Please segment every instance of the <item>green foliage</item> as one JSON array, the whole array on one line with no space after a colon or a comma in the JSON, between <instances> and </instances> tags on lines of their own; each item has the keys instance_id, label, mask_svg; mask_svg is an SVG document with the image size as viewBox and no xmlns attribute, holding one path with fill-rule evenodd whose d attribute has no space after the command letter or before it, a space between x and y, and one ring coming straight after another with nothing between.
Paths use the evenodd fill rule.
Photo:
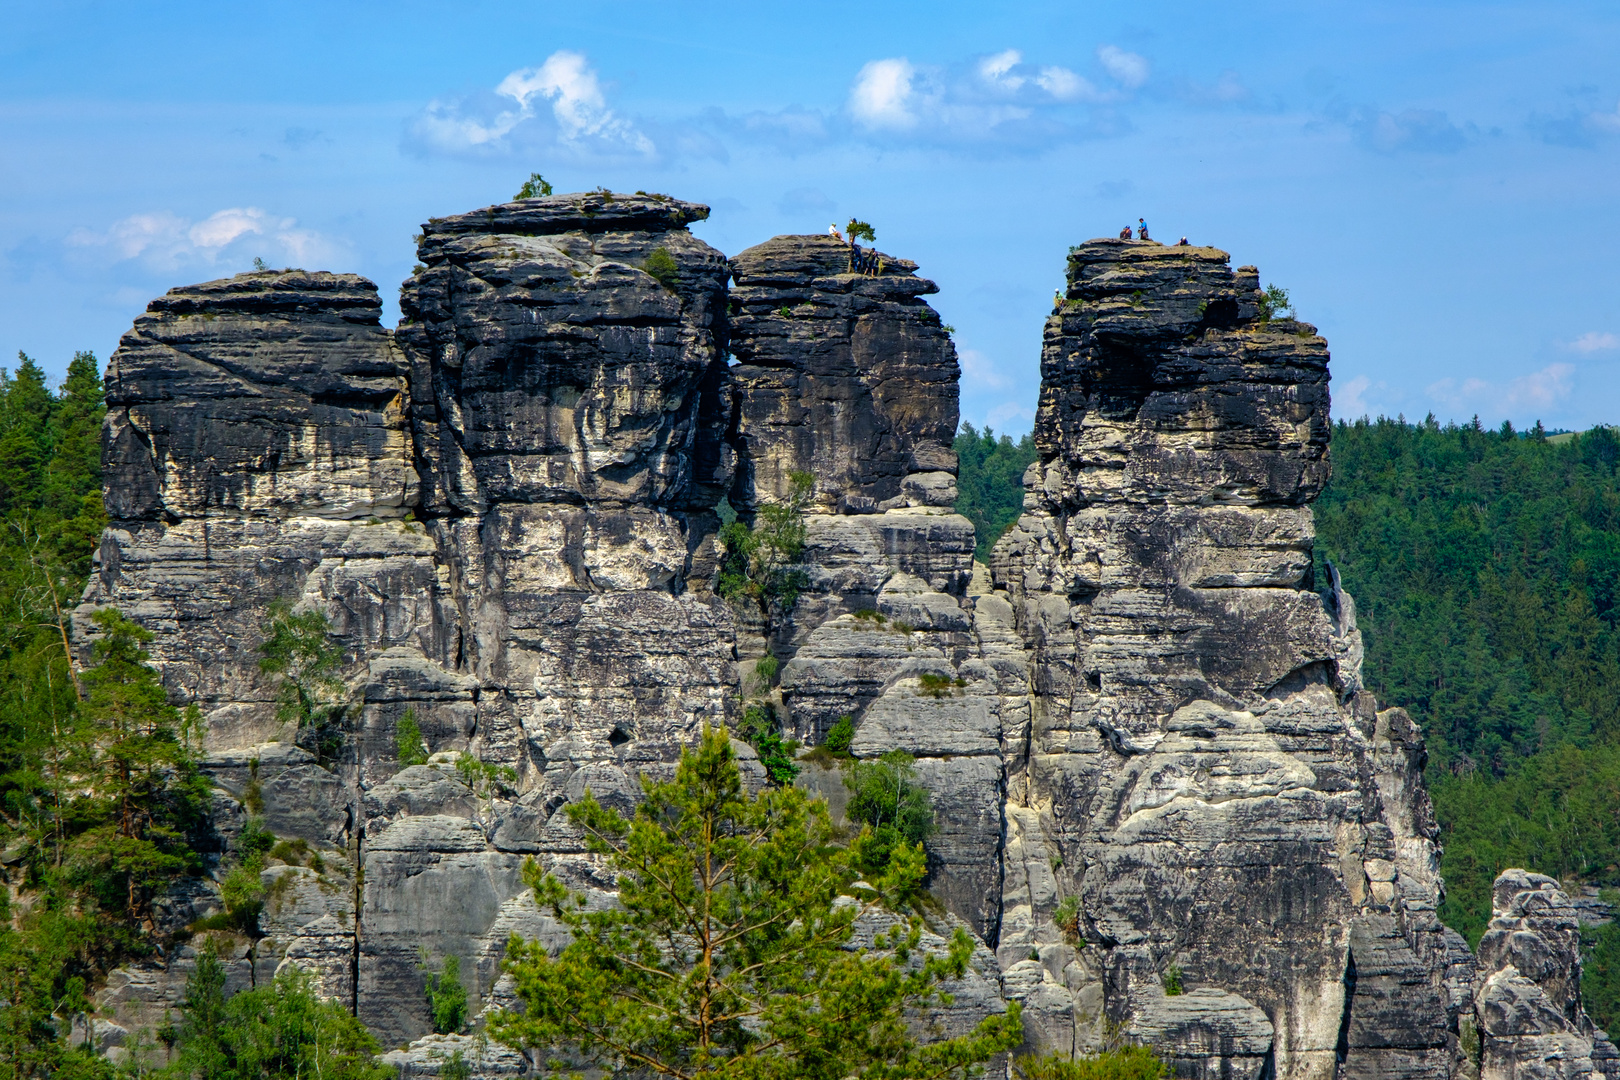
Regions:
<instances>
[{"instance_id":1,"label":"green foliage","mask_svg":"<svg viewBox=\"0 0 1620 1080\"><path fill-rule=\"evenodd\" d=\"M657 247L649 254L643 263L643 269L669 291L674 292L679 282L679 267L670 252L665 247Z\"/></svg>"},{"instance_id":2,"label":"green foliage","mask_svg":"<svg viewBox=\"0 0 1620 1080\"><path fill-rule=\"evenodd\" d=\"M1178 964L1171 963L1162 976L1161 980L1165 994L1169 996L1178 996L1183 993L1182 972Z\"/></svg>"},{"instance_id":3,"label":"green foliage","mask_svg":"<svg viewBox=\"0 0 1620 1080\"><path fill-rule=\"evenodd\" d=\"M752 691L756 696L768 694L779 671L779 661L773 655L766 655L756 663L750 682Z\"/></svg>"},{"instance_id":4,"label":"green foliage","mask_svg":"<svg viewBox=\"0 0 1620 1080\"><path fill-rule=\"evenodd\" d=\"M868 223L851 217L846 227L845 235L852 242L863 239L871 243L875 243L875 229Z\"/></svg>"},{"instance_id":5,"label":"green foliage","mask_svg":"<svg viewBox=\"0 0 1620 1080\"><path fill-rule=\"evenodd\" d=\"M322 760L330 760L341 740L340 723L348 713L344 683L336 676L343 663L343 653L331 639L331 625L325 613L316 610L298 611L282 599L271 603L262 630L260 670L276 679L279 720L295 725L299 743L313 749Z\"/></svg>"},{"instance_id":6,"label":"green foliage","mask_svg":"<svg viewBox=\"0 0 1620 1080\"><path fill-rule=\"evenodd\" d=\"M572 941L554 957L543 942L510 941L506 965L524 1011L495 1013L488 1026L496 1039L581 1066L710 1080L824 1080L964 1076L993 1054L1015 1047L1022 1036L1018 1007L984 1021L968 1034L920 1046L907 1021L907 1010L939 1000L939 983L964 972L973 941L959 928L944 954L918 955L922 926L919 916L901 917L867 950L848 949L857 913L880 907L878 896L917 889L924 871L919 859L903 859L848 902L857 877L848 851L838 848L825 804L790 786L745 795L725 731L705 730L700 747L683 753L672 783L642 779L645 796L630 821L587 796L566 809L594 853L604 857L619 889L619 905L589 905L530 860L524 870L538 902L565 926Z\"/></svg>"},{"instance_id":7,"label":"green foliage","mask_svg":"<svg viewBox=\"0 0 1620 1080\"><path fill-rule=\"evenodd\" d=\"M427 971L425 977L425 992L432 1018L433 1030L440 1034L457 1034L465 1027L468 1009L468 995L459 975L460 958L454 953L446 955L439 972Z\"/></svg>"},{"instance_id":8,"label":"green foliage","mask_svg":"<svg viewBox=\"0 0 1620 1080\"><path fill-rule=\"evenodd\" d=\"M928 792L917 779L912 756L896 749L873 761L856 761L845 771L844 781L851 794L846 812L850 820L864 823L867 827L852 845L855 861L864 872L881 875L900 854L912 851L921 854L924 843L934 830L933 810Z\"/></svg>"},{"instance_id":9,"label":"green foliage","mask_svg":"<svg viewBox=\"0 0 1620 1080\"><path fill-rule=\"evenodd\" d=\"M966 686L966 679L933 672L921 672L918 677L920 692L926 696L941 698L954 695Z\"/></svg>"},{"instance_id":10,"label":"green foliage","mask_svg":"<svg viewBox=\"0 0 1620 1080\"><path fill-rule=\"evenodd\" d=\"M1582 969L1581 988L1583 1006L1600 1028L1611 1031L1620 1021L1620 923L1611 922L1600 927L1582 929L1581 934ZM1612 911L1620 911L1620 897L1606 888L1602 897Z\"/></svg>"},{"instance_id":11,"label":"green foliage","mask_svg":"<svg viewBox=\"0 0 1620 1080\"><path fill-rule=\"evenodd\" d=\"M1016 444L1007 434L996 438L989 426L980 432L967 422L952 444L959 461L958 492L955 510L974 523L976 539L975 559L986 562L994 545L1019 518L1023 504L1022 474L1036 459L1037 453L1032 435L1026 434Z\"/></svg>"},{"instance_id":12,"label":"green foliage","mask_svg":"<svg viewBox=\"0 0 1620 1080\"><path fill-rule=\"evenodd\" d=\"M1259 301L1261 320L1267 321L1290 314L1293 310L1288 291L1273 283L1266 287Z\"/></svg>"},{"instance_id":13,"label":"green foliage","mask_svg":"<svg viewBox=\"0 0 1620 1080\"><path fill-rule=\"evenodd\" d=\"M1080 936L1079 915L1080 911L1078 898L1071 896L1062 900L1054 911L1053 918L1054 922L1069 943L1076 946L1083 944Z\"/></svg>"},{"instance_id":14,"label":"green foliage","mask_svg":"<svg viewBox=\"0 0 1620 1080\"><path fill-rule=\"evenodd\" d=\"M402 767L426 764L429 754L414 709L407 709L396 724L395 739L397 762Z\"/></svg>"},{"instance_id":15,"label":"green foliage","mask_svg":"<svg viewBox=\"0 0 1620 1080\"><path fill-rule=\"evenodd\" d=\"M520 188L514 197L514 201L530 199L547 196L553 194L553 186L542 177L538 172L533 172Z\"/></svg>"},{"instance_id":16,"label":"green foliage","mask_svg":"<svg viewBox=\"0 0 1620 1080\"><path fill-rule=\"evenodd\" d=\"M517 773L512 767L483 761L469 754L463 754L456 759L455 766L462 778L479 798L487 801L502 793L509 792L517 779Z\"/></svg>"},{"instance_id":17,"label":"green foliage","mask_svg":"<svg viewBox=\"0 0 1620 1080\"><path fill-rule=\"evenodd\" d=\"M767 702L754 702L745 707L738 734L758 752L760 761L773 783L780 785L791 784L799 771L792 755L797 746L782 738L780 724L773 706Z\"/></svg>"},{"instance_id":18,"label":"green foliage","mask_svg":"<svg viewBox=\"0 0 1620 1080\"><path fill-rule=\"evenodd\" d=\"M1015 1072L1025 1080L1156 1080L1169 1074L1168 1067L1146 1046L1128 1046L1077 1059L1056 1055L1040 1058L1024 1057L1015 1062Z\"/></svg>"},{"instance_id":19,"label":"green foliage","mask_svg":"<svg viewBox=\"0 0 1620 1080\"><path fill-rule=\"evenodd\" d=\"M178 877L201 869L190 842L206 821L208 790L180 733L180 719L143 647L152 634L111 608L97 611L92 619L102 635L91 650L96 664L81 677L86 696L79 709L83 722L59 741L59 761L68 765L80 786L69 806L68 824L75 835L66 843L64 864L69 882L92 893L105 909L122 905L128 921L149 920L151 899Z\"/></svg>"},{"instance_id":20,"label":"green foliage","mask_svg":"<svg viewBox=\"0 0 1620 1080\"><path fill-rule=\"evenodd\" d=\"M291 966L266 986L225 997L225 970L211 950L203 950L187 985L175 1038L175 1059L167 1075L188 1080L297 1080L318 1076L324 1080L387 1080L395 1075L392 1069L377 1063L375 1056L380 1048L367 1029L338 1003L318 997L310 974Z\"/></svg>"},{"instance_id":21,"label":"green foliage","mask_svg":"<svg viewBox=\"0 0 1620 1080\"><path fill-rule=\"evenodd\" d=\"M472 1063L467 1061L463 1051L458 1048L440 1065L438 1073L440 1080L471 1080L472 1074Z\"/></svg>"},{"instance_id":22,"label":"green foliage","mask_svg":"<svg viewBox=\"0 0 1620 1080\"><path fill-rule=\"evenodd\" d=\"M852 742L855 729L852 716L846 714L840 717L834 725L828 731L823 743L824 748L833 754L843 754L847 753Z\"/></svg>"},{"instance_id":23,"label":"green foliage","mask_svg":"<svg viewBox=\"0 0 1620 1080\"><path fill-rule=\"evenodd\" d=\"M724 552L715 588L721 596L736 603L751 598L768 611L790 612L808 579L801 563L806 537L805 514L813 496L814 478L809 472L795 471L789 474L790 492L786 499L760 506L752 528L739 519L723 527L718 536Z\"/></svg>"},{"instance_id":24,"label":"green foliage","mask_svg":"<svg viewBox=\"0 0 1620 1080\"><path fill-rule=\"evenodd\" d=\"M1417 425L1385 419L1334 425L1334 479L1315 507L1318 554L1336 563L1355 602L1367 649L1366 680L1383 704L1405 706L1425 731L1430 751L1428 780L1443 833L1444 920L1476 943L1490 915L1490 885L1500 870L1517 865L1574 883L1620 884L1620 713L1620 437L1605 427L1559 441L1466 425L1440 426L1432 417Z\"/></svg>"}]
</instances>

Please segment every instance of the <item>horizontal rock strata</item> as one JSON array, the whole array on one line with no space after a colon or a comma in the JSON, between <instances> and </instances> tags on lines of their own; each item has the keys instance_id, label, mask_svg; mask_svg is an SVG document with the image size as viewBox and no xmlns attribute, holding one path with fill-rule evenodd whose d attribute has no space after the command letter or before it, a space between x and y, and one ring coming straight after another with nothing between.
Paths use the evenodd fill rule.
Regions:
<instances>
[{"instance_id":1,"label":"horizontal rock strata","mask_svg":"<svg viewBox=\"0 0 1620 1080\"><path fill-rule=\"evenodd\" d=\"M928 844L935 944L965 925L981 944L951 1003L918 1022L955 1033L1011 1000L1023 1002L1028 1052L1082 1053L1120 1037L1153 1044L1179 1077L1285 1078L1620 1076L1620 1055L1580 1008L1576 908L1549 878L1505 873L1478 960L1435 916L1442 888L1420 731L1362 689L1354 603L1334 570L1316 580L1310 505L1330 473L1327 345L1307 323L1262 317L1257 272L1212 249L1098 240L1071 249L1067 290L1046 326L1036 444L1021 519L977 568L972 524L955 512L957 356L914 263L815 236L778 236L729 260L687 231L708 209L662 196L600 192L518 201L426 223L396 332L380 327L377 289L354 275L267 271L170 291L137 320L108 366L104 457L110 522L76 628L88 640L93 609L114 604L154 631L153 658L174 698L202 708L220 844L212 878L185 883L158 906L169 930L220 911L218 883L249 820L292 842L263 872L267 903L255 934L210 930L168 954L115 972L83 1037L112 1052L175 1008L200 946L213 944L235 990L298 964L366 1021L409 1075L436 1076L458 1050L481 1077L534 1075L538 1063L464 1035L431 1035L422 968L456 955L476 1013L513 1003L499 964L509 934L565 943L520 882L525 858L607 903L614 887L562 811L585 792L626 811L702 729L769 707L785 735L813 745L849 716L855 761L903 750L932 798L936 829ZM324 613L332 625L351 709L326 733L299 732L281 719L258 653L273 604ZM790 607L716 596L721 516L746 523L791 492L795 472L812 475L800 594ZM846 812L840 768L807 762L798 782ZM426 764L402 764L395 739L408 713L424 733ZM734 741L748 784L768 782L754 750Z\"/></svg>"}]
</instances>

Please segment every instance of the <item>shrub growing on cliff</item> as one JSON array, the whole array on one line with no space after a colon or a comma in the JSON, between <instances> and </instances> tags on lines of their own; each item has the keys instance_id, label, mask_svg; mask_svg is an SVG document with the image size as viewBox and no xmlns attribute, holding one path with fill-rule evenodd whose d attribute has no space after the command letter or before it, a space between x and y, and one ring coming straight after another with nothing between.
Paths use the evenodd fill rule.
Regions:
<instances>
[{"instance_id":1,"label":"shrub growing on cliff","mask_svg":"<svg viewBox=\"0 0 1620 1080\"><path fill-rule=\"evenodd\" d=\"M1287 290L1273 283L1266 287L1259 301L1260 313L1262 320L1266 321L1286 315L1292 312L1292 307L1289 294Z\"/></svg>"},{"instance_id":2,"label":"shrub growing on cliff","mask_svg":"<svg viewBox=\"0 0 1620 1080\"><path fill-rule=\"evenodd\" d=\"M362 1023L335 1001L323 999L317 994L312 976L292 966L267 985L226 997L224 967L211 951L204 950L188 982L175 1035L175 1058L167 1074L192 1080L260 1080L390 1080L395 1071L377 1063L375 1056L380 1047Z\"/></svg>"},{"instance_id":3,"label":"shrub growing on cliff","mask_svg":"<svg viewBox=\"0 0 1620 1080\"><path fill-rule=\"evenodd\" d=\"M800 769L794 762L793 753L797 745L782 738L781 725L774 708L769 702L755 702L745 707L738 734L758 752L760 761L773 783L780 785L791 784Z\"/></svg>"},{"instance_id":4,"label":"shrub growing on cliff","mask_svg":"<svg viewBox=\"0 0 1620 1080\"><path fill-rule=\"evenodd\" d=\"M882 873L898 856L910 851L922 852L922 845L934 830L933 812L928 791L917 779L911 755L895 749L874 761L856 761L844 773L844 781L851 794L846 812L852 821L864 823L867 827L851 846L857 864L867 873Z\"/></svg>"},{"instance_id":5,"label":"shrub growing on cliff","mask_svg":"<svg viewBox=\"0 0 1620 1080\"><path fill-rule=\"evenodd\" d=\"M468 994L459 974L460 960L456 953L446 955L438 973L428 968L425 973L424 988L432 1019L433 1030L440 1034L458 1034L465 1026L468 1008Z\"/></svg>"},{"instance_id":6,"label":"shrub growing on cliff","mask_svg":"<svg viewBox=\"0 0 1620 1080\"><path fill-rule=\"evenodd\" d=\"M643 263L643 269L666 289L673 292L679 282L679 267L671 254L666 248L658 247L649 254Z\"/></svg>"},{"instance_id":7,"label":"shrub growing on cliff","mask_svg":"<svg viewBox=\"0 0 1620 1080\"><path fill-rule=\"evenodd\" d=\"M427 763L429 755L414 709L407 709L396 724L395 740L397 762L403 768Z\"/></svg>"},{"instance_id":8,"label":"shrub growing on cliff","mask_svg":"<svg viewBox=\"0 0 1620 1080\"><path fill-rule=\"evenodd\" d=\"M751 598L768 611L790 612L808 579L801 564L806 538L805 514L813 496L814 478L809 472L797 471L789 473L790 489L787 498L760 506L752 528L738 519L725 526L718 536L724 552L715 588L723 597L736 603Z\"/></svg>"},{"instance_id":9,"label":"shrub growing on cliff","mask_svg":"<svg viewBox=\"0 0 1620 1080\"><path fill-rule=\"evenodd\" d=\"M529 177L520 188L514 197L514 201L523 200L547 196L553 194L553 186L543 178L540 173L531 173Z\"/></svg>"},{"instance_id":10,"label":"shrub growing on cliff","mask_svg":"<svg viewBox=\"0 0 1620 1080\"><path fill-rule=\"evenodd\" d=\"M1024 1080L1155 1080L1168 1074L1167 1066L1148 1048L1143 1046L1129 1046L1080 1058L1053 1055L1039 1058L1025 1057L1015 1062L1015 1073Z\"/></svg>"},{"instance_id":11,"label":"shrub growing on cliff","mask_svg":"<svg viewBox=\"0 0 1620 1080\"><path fill-rule=\"evenodd\" d=\"M327 759L334 751L342 736L333 729L347 713L343 682L335 675L344 660L342 652L331 639L331 626L326 614L314 610L296 611L284 599L271 602L262 629L264 640L260 646L260 670L276 679L279 720L296 726L300 744L311 743L320 758Z\"/></svg>"},{"instance_id":12,"label":"shrub growing on cliff","mask_svg":"<svg viewBox=\"0 0 1620 1080\"><path fill-rule=\"evenodd\" d=\"M619 889L618 905L590 905L530 860L523 871L539 903L567 928L573 940L554 957L543 942L510 941L506 965L525 1011L495 1013L488 1027L496 1039L587 1067L704 1080L804 1077L808 1080L964 1076L992 1055L1018 1045L1022 1030L1016 1003L964 1035L921 1045L907 1022L907 1010L938 1000L940 981L962 974L973 949L971 937L958 928L944 953L918 957L922 927L919 918L899 918L868 951L851 948L856 917L883 906L871 891L850 895L857 876L848 852L835 846L836 833L823 803L790 786L745 795L725 730L705 730L699 747L683 752L673 782L642 780L645 797L630 820L586 797L565 811L583 830L590 850L605 858ZM923 873L920 858L897 859L873 884L881 895L916 889Z\"/></svg>"}]
</instances>

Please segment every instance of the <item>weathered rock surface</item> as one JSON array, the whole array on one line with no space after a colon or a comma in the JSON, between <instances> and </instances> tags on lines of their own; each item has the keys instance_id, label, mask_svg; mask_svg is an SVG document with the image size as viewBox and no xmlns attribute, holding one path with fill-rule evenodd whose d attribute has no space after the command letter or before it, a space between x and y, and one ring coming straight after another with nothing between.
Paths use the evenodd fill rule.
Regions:
<instances>
[{"instance_id":1,"label":"weathered rock surface","mask_svg":"<svg viewBox=\"0 0 1620 1080\"><path fill-rule=\"evenodd\" d=\"M790 471L809 471L816 477L816 494L824 507L856 513L915 505L950 507L954 504L956 461L951 446L957 427L959 369L948 331L921 297L939 291L933 282L915 275L916 263L884 255L880 274L851 273L851 248L829 236L780 236L740 253L731 262L731 352L738 363L729 374L737 403L734 437L740 460L731 500L740 509L788 492Z\"/></svg>"},{"instance_id":2,"label":"weathered rock surface","mask_svg":"<svg viewBox=\"0 0 1620 1080\"><path fill-rule=\"evenodd\" d=\"M110 363L104 449L110 522L78 622L111 603L156 631L152 655L174 697L204 710L222 872L249 818L300 846L264 870L267 904L255 934L212 931L235 988L299 964L376 1030L403 1076L439 1076L458 1050L479 1076L533 1075L536 1063L468 1036L430 1036L422 966L456 955L476 1014L514 1002L499 962L509 934L565 943L520 883L527 857L604 904L613 887L561 811L586 791L626 811L706 724L731 721L749 694L770 701L789 736L813 744L849 715L857 760L904 750L931 793L937 826L928 846L939 938L965 924L982 943L950 1006L917 1021L953 1032L1021 1000L1029 1050L1080 1053L1120 1036L1154 1044L1180 1077L1285 1078L1620 1076L1620 1056L1579 1006L1578 910L1549 878L1505 873L1478 962L1434 914L1442 889L1421 732L1363 690L1353 602L1340 579L1314 580L1311 504L1328 477L1327 347L1308 324L1260 318L1257 273L1215 250L1093 240L1070 254L1068 294L1046 326L1042 394L1022 519L976 570L973 529L954 503L957 358L913 263L883 255L881 273L854 273L847 247L825 237L781 236L728 260L685 229L708 209L660 196L592 193L500 205L426 224L396 333L381 328L375 287L349 274L257 273L171 291L139 318ZM266 612L276 600L327 614L343 652L352 708L334 751L285 726L258 661ZM800 596L790 611L744 608L713 595L721 499L747 521L801 470L814 475ZM197 953L191 947L115 972L83 1032L110 1055L174 1008ZM167 927L220 911L218 887L199 880L158 906ZM401 768L394 735L408 709L424 731L429 762ZM799 781L845 813L840 773L815 765ZM755 752L734 742L748 784L767 782ZM767 653L781 662L774 687L746 677ZM463 758L513 771L482 778Z\"/></svg>"},{"instance_id":3,"label":"weathered rock surface","mask_svg":"<svg viewBox=\"0 0 1620 1080\"><path fill-rule=\"evenodd\" d=\"M1553 878L1511 869L1498 877L1493 888L1493 916L1478 949L1478 976L1474 993L1479 1043L1478 1069L1481 1080L1521 1080L1620 1075L1620 1053L1582 1010L1580 998L1579 917L1575 906Z\"/></svg>"},{"instance_id":4,"label":"weathered rock surface","mask_svg":"<svg viewBox=\"0 0 1620 1080\"><path fill-rule=\"evenodd\" d=\"M1311 578L1311 502L1327 478L1328 409L1326 344L1304 323L1258 319L1258 276L1215 250L1093 240L1071 252L1067 297L1047 323L1035 436L1041 457L1026 475L1025 515L994 551L995 596L978 600L1000 637L1009 607L1032 659L1033 718L1005 729L1028 740L1006 755L1009 815L1023 873L1007 873L1002 957L1059 937L1045 927L1063 897L1078 899L1084 949L1059 946L1045 984L1070 990L1041 1000L1038 1046L1093 1041L1106 1018L1159 1042L1194 1075L1248 1075L1262 1057L1278 1077L1446 1075L1452 1041L1443 988L1434 830L1425 792L1408 778L1422 743L1357 689L1358 632L1326 610ZM1221 1031L1220 1011L1236 998L1269 1017L1272 1044L1257 1055L1257 1026L1236 1043L1172 1031ZM1173 964L1191 991L1219 991L1204 1020L1193 992L1176 1002L1179 1027L1165 1025L1160 983ZM1373 1008L1411 1020L1389 1030L1362 1018ZM1381 783L1379 765L1401 765L1403 781ZM1352 973L1376 966L1376 994Z\"/></svg>"}]
</instances>

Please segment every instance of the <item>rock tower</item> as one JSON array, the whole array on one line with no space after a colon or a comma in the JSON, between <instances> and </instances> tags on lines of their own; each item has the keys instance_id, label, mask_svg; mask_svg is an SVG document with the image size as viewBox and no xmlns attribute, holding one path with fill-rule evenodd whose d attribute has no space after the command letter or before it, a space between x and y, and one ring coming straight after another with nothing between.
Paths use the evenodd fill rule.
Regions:
<instances>
[{"instance_id":1,"label":"rock tower","mask_svg":"<svg viewBox=\"0 0 1620 1080\"><path fill-rule=\"evenodd\" d=\"M789 735L812 745L848 715L857 759L905 750L932 794L937 830L928 847L938 932L964 924L982 944L943 1021L948 1028L1021 1000L1029 1052L1083 1053L1120 1036L1154 1044L1181 1076L1262 1079L1620 1076L1620 1056L1580 1008L1574 908L1550 878L1506 873L1478 960L1435 914L1443 890L1420 731L1364 691L1353 601L1331 567L1315 563L1310 505L1329 477L1328 349L1311 325L1264 317L1256 272L1213 249L1102 239L1071 249L1067 292L1046 324L1040 407L1022 517L976 572L972 524L954 512L958 362L916 264L881 252L859 273L846 245L822 236L778 236L729 260L687 231L708 209L662 196L597 192L512 202L426 223L396 331L381 328L376 287L354 275L267 271L170 291L137 320L108 365L104 446L109 524L80 616L113 604L156 632L153 655L173 696L203 710L222 866L250 816L319 857L272 861L260 932L223 941L233 988L307 966L419 1076L468 1039L430 1036L422 967L457 955L477 1012L511 1002L498 967L509 934L562 940L520 883L527 857L606 902L613 888L560 811L585 791L628 809L644 774L663 775L704 724L735 724L744 694L763 695ZM785 612L716 596L720 521L785 497L799 471L812 474L801 596ZM276 605L324 613L344 654L351 706L335 731L313 740L281 720L257 650ZM115 974L99 1003L115 1027L154 1026L176 1003L196 952L188 945ZM205 878L165 898L165 925L176 930L219 908L218 883ZM475 1059L482 1076L536 1074L543 1065L496 1049ZM424 735L428 763L401 765L397 735L408 716ZM798 782L843 805L839 771L807 764ZM751 749L736 743L749 783L768 782ZM778 662L773 686L749 677L767 654Z\"/></svg>"}]
</instances>

